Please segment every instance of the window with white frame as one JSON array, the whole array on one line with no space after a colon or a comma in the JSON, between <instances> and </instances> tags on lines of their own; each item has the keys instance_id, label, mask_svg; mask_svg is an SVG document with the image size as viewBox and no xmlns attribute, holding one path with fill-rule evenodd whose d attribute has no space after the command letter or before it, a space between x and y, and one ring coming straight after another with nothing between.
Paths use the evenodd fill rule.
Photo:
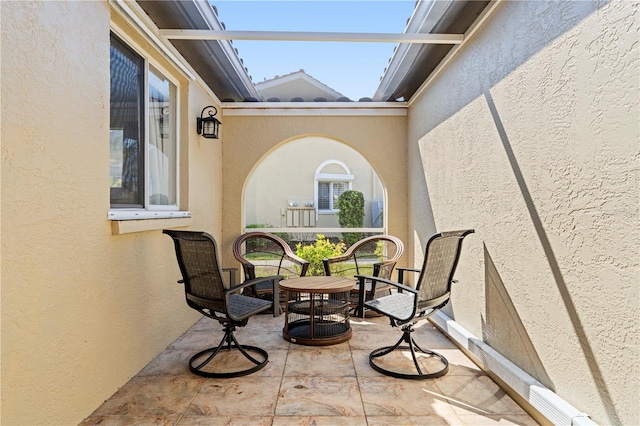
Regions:
<instances>
[{"instance_id":1,"label":"window with white frame","mask_svg":"<svg viewBox=\"0 0 640 426\"><path fill-rule=\"evenodd\" d=\"M178 170L178 158L176 125L177 109L177 87L166 76L113 33L111 37L110 62L111 83L110 100L110 199L112 209L178 210L177 182Z\"/></svg>"},{"instance_id":2,"label":"window with white frame","mask_svg":"<svg viewBox=\"0 0 640 426\"><path fill-rule=\"evenodd\" d=\"M338 197L344 192L351 189L354 178L346 164L338 160L327 160L318 167L315 174L315 204L319 213L334 213L338 211L337 206Z\"/></svg>"},{"instance_id":3,"label":"window with white frame","mask_svg":"<svg viewBox=\"0 0 640 426\"><path fill-rule=\"evenodd\" d=\"M332 211L337 210L336 205L337 200L340 195L346 190L346 182L318 182L318 209L323 210L327 210Z\"/></svg>"}]
</instances>

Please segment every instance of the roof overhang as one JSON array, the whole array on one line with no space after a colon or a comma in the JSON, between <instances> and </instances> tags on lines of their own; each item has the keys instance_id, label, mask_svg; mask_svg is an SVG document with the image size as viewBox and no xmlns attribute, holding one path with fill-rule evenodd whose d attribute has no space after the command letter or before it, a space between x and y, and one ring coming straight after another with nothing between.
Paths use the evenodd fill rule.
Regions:
<instances>
[{"instance_id":1,"label":"roof overhang","mask_svg":"<svg viewBox=\"0 0 640 426\"><path fill-rule=\"evenodd\" d=\"M170 42L219 98L240 101L249 98L257 98L259 95L236 50L232 44L232 40L180 39L171 39ZM166 0L137 0L138 4L159 29L179 29L224 31L223 24L219 21L215 10L207 1L193 0L180 1Z\"/></svg>"},{"instance_id":2,"label":"roof overhang","mask_svg":"<svg viewBox=\"0 0 640 426\"><path fill-rule=\"evenodd\" d=\"M460 43L440 44L428 44L406 43L397 45L382 78L381 82L373 97L373 101L384 101L409 100L449 53ZM491 2L476 0L465 1L459 0L422 0L417 2L413 13L406 26L405 33L412 34L448 33L459 34L465 41L469 31Z\"/></svg>"}]
</instances>

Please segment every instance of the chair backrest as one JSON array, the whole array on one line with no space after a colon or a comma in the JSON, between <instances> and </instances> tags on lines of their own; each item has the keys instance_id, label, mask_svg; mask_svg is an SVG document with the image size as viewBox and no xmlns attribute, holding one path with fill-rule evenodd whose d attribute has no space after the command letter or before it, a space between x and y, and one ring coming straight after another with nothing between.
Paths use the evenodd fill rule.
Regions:
<instances>
[{"instance_id":1,"label":"chair backrest","mask_svg":"<svg viewBox=\"0 0 640 426\"><path fill-rule=\"evenodd\" d=\"M401 240L395 236L387 235L376 235L361 239L349 247L343 255L327 259L324 263L325 275L352 277L358 274L363 275L368 275L390 279L397 262L401 257L404 251L404 246Z\"/></svg>"},{"instance_id":2,"label":"chair backrest","mask_svg":"<svg viewBox=\"0 0 640 426\"><path fill-rule=\"evenodd\" d=\"M178 263L183 279L187 303L192 308L202 312L202 308L223 313L227 312L224 290L225 286L222 272L218 259L217 245L212 236L204 232L190 231L163 230L163 233L168 235L173 239Z\"/></svg>"},{"instance_id":3,"label":"chair backrest","mask_svg":"<svg viewBox=\"0 0 640 426\"><path fill-rule=\"evenodd\" d=\"M454 231L442 232L431 237L427 244L424 261L421 273L416 284L416 289L420 292L416 302L419 309L432 308L444 305L449 299L453 277L460 257L463 239L468 235L474 232L474 230L460 230Z\"/></svg>"},{"instance_id":4,"label":"chair backrest","mask_svg":"<svg viewBox=\"0 0 640 426\"><path fill-rule=\"evenodd\" d=\"M309 262L295 255L290 247L282 238L270 233L256 231L243 234L235 240L233 247L233 252L235 257L242 265L246 280L269 276L280 275L286 278L305 276L309 267Z\"/></svg>"}]
</instances>

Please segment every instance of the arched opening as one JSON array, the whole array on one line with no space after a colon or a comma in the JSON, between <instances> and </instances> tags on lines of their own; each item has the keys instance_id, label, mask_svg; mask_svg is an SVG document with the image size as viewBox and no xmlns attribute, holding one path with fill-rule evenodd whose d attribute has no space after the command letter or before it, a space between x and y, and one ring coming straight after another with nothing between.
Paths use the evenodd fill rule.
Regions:
<instances>
[{"instance_id":1,"label":"arched opening","mask_svg":"<svg viewBox=\"0 0 640 426\"><path fill-rule=\"evenodd\" d=\"M345 191L350 190L362 192L365 202L363 228L358 229L364 236L385 233L384 203L385 191L380 178L366 158L343 142L323 136L305 136L284 143L273 150L260 161L248 178L244 190L244 230L257 229L285 234L292 241L312 241L317 233L340 239L341 229L338 220L337 198Z\"/></svg>"}]
</instances>

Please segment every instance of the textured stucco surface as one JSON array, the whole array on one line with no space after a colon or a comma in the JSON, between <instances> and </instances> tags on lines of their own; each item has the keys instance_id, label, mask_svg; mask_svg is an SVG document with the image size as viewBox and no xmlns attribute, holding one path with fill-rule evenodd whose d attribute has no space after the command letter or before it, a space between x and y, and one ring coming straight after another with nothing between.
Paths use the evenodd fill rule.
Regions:
<instances>
[{"instance_id":1,"label":"textured stucco surface","mask_svg":"<svg viewBox=\"0 0 640 426\"><path fill-rule=\"evenodd\" d=\"M223 247L230 247L243 230L242 213L244 190L248 177L261 160L274 152L277 147L290 141L307 136L321 136L341 142L354 149L367 159L379 177L387 193L385 204L388 223L388 232L406 241L407 186L406 181L406 152L404 142L406 138L406 116L232 116L224 116L223 177L223 197L225 205L223 212ZM231 253L226 253L225 262L232 265L235 261ZM287 176L287 170L282 170L283 176Z\"/></svg>"},{"instance_id":2,"label":"textured stucco surface","mask_svg":"<svg viewBox=\"0 0 640 426\"><path fill-rule=\"evenodd\" d=\"M418 262L425 242L431 232L468 227L477 230L465 243L449 315L600 424L638 424L638 372L639 194L639 94L638 3L624 1L602 2L566 2L520 1L503 3L436 81L409 107L409 165L410 231Z\"/></svg>"},{"instance_id":3,"label":"textured stucco surface","mask_svg":"<svg viewBox=\"0 0 640 426\"><path fill-rule=\"evenodd\" d=\"M109 29L111 17L124 29L127 25L110 11L108 2L42 2L2 2L2 98L1 305L2 410L0 423L10 425L77 424L167 346L199 317L185 305L182 287L174 282L180 277L171 240L159 230L113 236L107 216L109 205ZM193 228L204 229L219 237L221 226L221 146L199 139L185 128L181 153L184 170L181 181L183 200L192 199ZM180 120L191 122L202 107L213 101L183 77L147 45L141 37L133 35L135 40L179 81L182 89Z\"/></svg>"}]
</instances>

